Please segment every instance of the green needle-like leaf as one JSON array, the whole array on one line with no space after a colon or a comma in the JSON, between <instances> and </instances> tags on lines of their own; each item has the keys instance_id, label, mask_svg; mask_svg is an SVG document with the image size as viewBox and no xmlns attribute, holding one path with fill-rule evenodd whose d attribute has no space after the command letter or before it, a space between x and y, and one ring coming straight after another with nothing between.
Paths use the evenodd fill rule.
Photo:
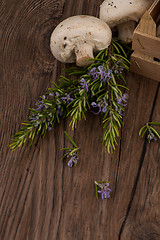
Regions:
<instances>
[{"instance_id":1,"label":"green needle-like leaf","mask_svg":"<svg viewBox=\"0 0 160 240\"><path fill-rule=\"evenodd\" d=\"M66 131L64 131L65 134L70 142L77 148L77 145L74 141Z\"/></svg>"}]
</instances>

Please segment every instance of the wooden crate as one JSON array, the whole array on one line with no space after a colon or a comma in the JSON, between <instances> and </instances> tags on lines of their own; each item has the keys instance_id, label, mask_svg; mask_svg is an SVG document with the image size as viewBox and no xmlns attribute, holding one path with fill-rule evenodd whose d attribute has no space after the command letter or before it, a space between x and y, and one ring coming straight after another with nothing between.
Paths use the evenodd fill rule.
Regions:
<instances>
[{"instance_id":1,"label":"wooden crate","mask_svg":"<svg viewBox=\"0 0 160 240\"><path fill-rule=\"evenodd\" d=\"M148 11L146 11L135 30L133 35L132 48L134 51L132 55L131 56L131 64L130 69L131 71L146 77L156 80L160 82L160 62L157 60L160 59L160 38L156 37L156 24L160 17L160 0L156 0L152 5Z\"/></svg>"}]
</instances>

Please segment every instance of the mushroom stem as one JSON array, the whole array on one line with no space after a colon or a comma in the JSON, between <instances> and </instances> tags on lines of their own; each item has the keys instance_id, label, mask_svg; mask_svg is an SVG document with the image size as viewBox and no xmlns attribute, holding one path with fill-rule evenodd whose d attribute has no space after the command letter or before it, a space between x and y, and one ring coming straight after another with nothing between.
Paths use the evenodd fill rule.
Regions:
<instances>
[{"instance_id":1,"label":"mushroom stem","mask_svg":"<svg viewBox=\"0 0 160 240\"><path fill-rule=\"evenodd\" d=\"M120 39L126 43L130 43L132 41L134 29L135 29L137 24L136 21L130 20L132 21L124 22L126 23L122 23L118 25L117 24L118 31L118 35L119 39Z\"/></svg>"},{"instance_id":2,"label":"mushroom stem","mask_svg":"<svg viewBox=\"0 0 160 240\"><path fill-rule=\"evenodd\" d=\"M91 60L90 62L89 59L94 58L93 53L93 45L90 43L77 43L75 47L76 60L76 64L81 67L87 66L91 64Z\"/></svg>"}]
</instances>

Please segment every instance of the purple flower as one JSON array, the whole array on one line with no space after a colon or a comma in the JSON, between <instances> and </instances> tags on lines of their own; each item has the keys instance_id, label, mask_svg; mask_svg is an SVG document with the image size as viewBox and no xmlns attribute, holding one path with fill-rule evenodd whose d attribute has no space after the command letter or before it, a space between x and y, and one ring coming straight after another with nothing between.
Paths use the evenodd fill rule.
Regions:
<instances>
[{"instance_id":1,"label":"purple flower","mask_svg":"<svg viewBox=\"0 0 160 240\"><path fill-rule=\"evenodd\" d=\"M104 78L103 81L107 81L111 79L113 77L111 76L112 70L110 68L107 73L106 73Z\"/></svg>"},{"instance_id":2,"label":"purple flower","mask_svg":"<svg viewBox=\"0 0 160 240\"><path fill-rule=\"evenodd\" d=\"M98 190L98 193L101 194L102 200L105 198L110 198L110 194L111 190L109 187L109 183L104 183L102 184L98 184L99 187L100 185L101 190Z\"/></svg>"},{"instance_id":3,"label":"purple flower","mask_svg":"<svg viewBox=\"0 0 160 240\"><path fill-rule=\"evenodd\" d=\"M37 117L39 116L33 115L28 119L32 121L30 122L36 121L39 119Z\"/></svg>"},{"instance_id":4,"label":"purple flower","mask_svg":"<svg viewBox=\"0 0 160 240\"><path fill-rule=\"evenodd\" d=\"M49 92L49 96L54 97L55 97L55 93L53 92L51 92L50 94Z\"/></svg>"},{"instance_id":5,"label":"purple flower","mask_svg":"<svg viewBox=\"0 0 160 240\"><path fill-rule=\"evenodd\" d=\"M108 71L104 69L103 65L99 65L101 66L98 66L98 71L95 67L90 70L89 75L91 75L93 80L96 80L99 76L100 78L100 80L105 82L106 81L107 81L113 77L111 75L112 71L110 68Z\"/></svg>"},{"instance_id":6,"label":"purple flower","mask_svg":"<svg viewBox=\"0 0 160 240\"><path fill-rule=\"evenodd\" d=\"M50 132L52 129L52 123L51 122L47 122L47 128Z\"/></svg>"},{"instance_id":7,"label":"purple flower","mask_svg":"<svg viewBox=\"0 0 160 240\"><path fill-rule=\"evenodd\" d=\"M40 105L35 104L39 107L36 108L37 111L41 111L45 109L45 108L44 104L38 104Z\"/></svg>"},{"instance_id":8,"label":"purple flower","mask_svg":"<svg viewBox=\"0 0 160 240\"><path fill-rule=\"evenodd\" d=\"M68 101L67 102L68 105L69 103L69 102L74 100L75 99L71 98L69 94L65 94L65 97L61 97L61 100L64 102Z\"/></svg>"},{"instance_id":9,"label":"purple flower","mask_svg":"<svg viewBox=\"0 0 160 240\"><path fill-rule=\"evenodd\" d=\"M43 110L48 108L48 105L47 107L46 103L43 102L43 99L46 99L46 96L44 95L42 95L42 100L40 101L38 100L35 105L38 107L34 110L40 111L44 111Z\"/></svg>"},{"instance_id":10,"label":"purple flower","mask_svg":"<svg viewBox=\"0 0 160 240\"><path fill-rule=\"evenodd\" d=\"M88 93L88 85L85 79L83 77L80 81L80 83L83 89L85 89Z\"/></svg>"},{"instance_id":11,"label":"purple flower","mask_svg":"<svg viewBox=\"0 0 160 240\"><path fill-rule=\"evenodd\" d=\"M97 72L100 76L100 80L106 82L104 81L108 81L111 77L112 78L110 74L111 74L112 70L110 68L107 73L107 71L106 71L102 65L101 64L98 68L99 72Z\"/></svg>"},{"instance_id":12,"label":"purple flower","mask_svg":"<svg viewBox=\"0 0 160 240\"><path fill-rule=\"evenodd\" d=\"M63 113L61 109L61 105L58 105L57 108L57 115L61 117L62 117Z\"/></svg>"},{"instance_id":13,"label":"purple flower","mask_svg":"<svg viewBox=\"0 0 160 240\"><path fill-rule=\"evenodd\" d=\"M124 67L122 64L123 64L123 60L121 59L119 59L114 65L112 69L113 69L113 72L117 75L121 74L125 68Z\"/></svg>"},{"instance_id":14,"label":"purple flower","mask_svg":"<svg viewBox=\"0 0 160 240\"><path fill-rule=\"evenodd\" d=\"M90 111L97 115L101 112L101 108L97 103L93 102L91 104L92 107L97 109L97 112L94 111Z\"/></svg>"},{"instance_id":15,"label":"purple flower","mask_svg":"<svg viewBox=\"0 0 160 240\"><path fill-rule=\"evenodd\" d=\"M98 103L94 102L91 103L91 106L96 109L97 109L96 113L95 111L91 111L95 114L98 115L100 112L105 113L106 113L108 105L107 101L106 103L106 98L104 95L104 97L100 99Z\"/></svg>"},{"instance_id":16,"label":"purple flower","mask_svg":"<svg viewBox=\"0 0 160 240\"><path fill-rule=\"evenodd\" d=\"M35 128L36 127L37 127L39 123L38 118L39 120L39 116L35 114L32 114L30 118L29 119Z\"/></svg>"},{"instance_id":17,"label":"purple flower","mask_svg":"<svg viewBox=\"0 0 160 240\"><path fill-rule=\"evenodd\" d=\"M107 107L105 105L102 109L102 112L105 113L106 113L107 109Z\"/></svg>"},{"instance_id":18,"label":"purple flower","mask_svg":"<svg viewBox=\"0 0 160 240\"><path fill-rule=\"evenodd\" d=\"M89 75L91 76L93 80L96 80L99 76L99 74L97 72L95 67L93 68L92 68L88 74Z\"/></svg>"},{"instance_id":19,"label":"purple flower","mask_svg":"<svg viewBox=\"0 0 160 240\"><path fill-rule=\"evenodd\" d=\"M98 65L98 70L99 70L98 74L100 75L100 80L104 80L105 79L106 71L105 71L103 66L101 64L99 67Z\"/></svg>"},{"instance_id":20,"label":"purple flower","mask_svg":"<svg viewBox=\"0 0 160 240\"><path fill-rule=\"evenodd\" d=\"M150 141L154 140L152 141L157 141L157 139L153 133L152 134L151 130L149 130L149 133L147 137L148 140Z\"/></svg>"},{"instance_id":21,"label":"purple flower","mask_svg":"<svg viewBox=\"0 0 160 240\"><path fill-rule=\"evenodd\" d=\"M93 102L92 101L91 106L96 107L97 107L97 103Z\"/></svg>"},{"instance_id":22,"label":"purple flower","mask_svg":"<svg viewBox=\"0 0 160 240\"><path fill-rule=\"evenodd\" d=\"M127 105L126 102L127 104L128 94L124 94L117 99L117 103L122 106L126 106Z\"/></svg>"},{"instance_id":23,"label":"purple flower","mask_svg":"<svg viewBox=\"0 0 160 240\"><path fill-rule=\"evenodd\" d=\"M59 92L55 92L55 94L56 104L60 104L60 98L59 100L60 94Z\"/></svg>"},{"instance_id":24,"label":"purple flower","mask_svg":"<svg viewBox=\"0 0 160 240\"><path fill-rule=\"evenodd\" d=\"M72 154L70 159L71 160L69 160L67 165L70 167L72 167L77 164L78 157L77 156L73 154L73 156ZM66 156L69 157L70 155Z\"/></svg>"}]
</instances>

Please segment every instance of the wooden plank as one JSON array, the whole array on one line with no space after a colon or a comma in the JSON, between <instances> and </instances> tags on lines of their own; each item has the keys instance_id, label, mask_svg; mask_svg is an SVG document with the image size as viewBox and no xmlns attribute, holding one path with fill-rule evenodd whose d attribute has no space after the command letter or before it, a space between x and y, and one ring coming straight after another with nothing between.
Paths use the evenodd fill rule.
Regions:
<instances>
[{"instance_id":1,"label":"wooden plank","mask_svg":"<svg viewBox=\"0 0 160 240\"><path fill-rule=\"evenodd\" d=\"M139 34L142 33L148 34L152 36L155 36L156 29L156 25L153 19L147 10L144 15L142 17L134 32L134 34L138 32ZM133 37L133 43L134 41L134 35Z\"/></svg>"},{"instance_id":2,"label":"wooden plank","mask_svg":"<svg viewBox=\"0 0 160 240\"><path fill-rule=\"evenodd\" d=\"M148 34L135 32L133 42L133 50L136 50L134 51L139 52L148 55L152 57L160 58L160 38L154 37L153 35L153 37Z\"/></svg>"}]
</instances>

